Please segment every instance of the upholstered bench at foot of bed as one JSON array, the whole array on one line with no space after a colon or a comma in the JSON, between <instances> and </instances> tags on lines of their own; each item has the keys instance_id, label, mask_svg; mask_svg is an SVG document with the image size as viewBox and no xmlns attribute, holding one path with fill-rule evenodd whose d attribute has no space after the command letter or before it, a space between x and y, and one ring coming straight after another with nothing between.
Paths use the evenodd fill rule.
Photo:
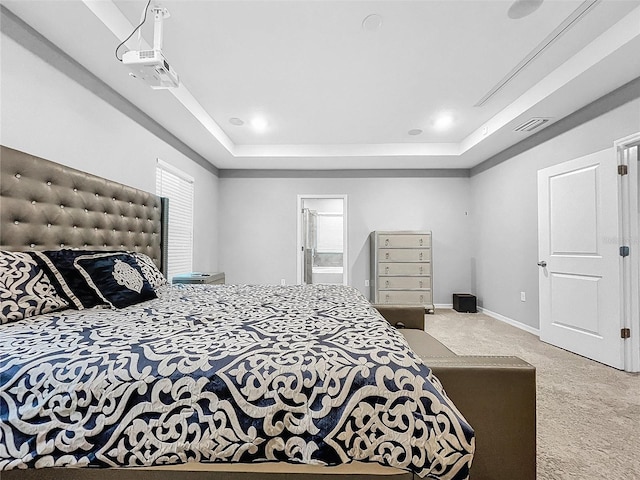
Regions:
<instances>
[{"instance_id":1,"label":"upholstered bench at foot of bed","mask_svg":"<svg viewBox=\"0 0 640 480\"><path fill-rule=\"evenodd\" d=\"M427 357L423 359L443 385L447 394L476 431L476 450L471 471L471 480L534 480L536 476L536 396L535 367L516 357L461 356Z\"/></svg>"},{"instance_id":2,"label":"upholstered bench at foot of bed","mask_svg":"<svg viewBox=\"0 0 640 480\"><path fill-rule=\"evenodd\" d=\"M405 326L400 330L416 354L420 356L442 383L447 394L474 429L476 434L476 450L471 470L470 480L536 480L536 390L535 367L516 357L476 356L459 356L433 337L424 331L424 311L423 307L373 305L394 326L400 322Z\"/></svg>"},{"instance_id":3,"label":"upholstered bench at foot of bed","mask_svg":"<svg viewBox=\"0 0 640 480\"><path fill-rule=\"evenodd\" d=\"M420 306L392 305L373 304L373 307L392 325L400 329L416 329L424 331L425 327L425 311L424 307Z\"/></svg>"}]
</instances>

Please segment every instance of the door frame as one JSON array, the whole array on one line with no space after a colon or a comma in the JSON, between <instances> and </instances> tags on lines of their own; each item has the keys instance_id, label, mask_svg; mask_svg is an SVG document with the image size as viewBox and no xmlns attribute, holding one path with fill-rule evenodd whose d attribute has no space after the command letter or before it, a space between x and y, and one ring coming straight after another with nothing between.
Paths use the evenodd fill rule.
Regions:
<instances>
[{"instance_id":1,"label":"door frame","mask_svg":"<svg viewBox=\"0 0 640 480\"><path fill-rule=\"evenodd\" d=\"M640 158L631 162L626 154L627 149L635 145L640 145L640 131L613 142L618 165L627 165L628 175L618 175L619 209L621 217L619 237L621 246L625 245L630 247L629 257L621 257L622 312L622 327L631 329L631 336L623 342L624 364L625 371L632 372L640 372L640 218L639 196L640 192L640 173L639 168Z\"/></svg>"},{"instance_id":2,"label":"door frame","mask_svg":"<svg viewBox=\"0 0 640 480\"><path fill-rule=\"evenodd\" d=\"M348 245L348 194L298 194L297 199L296 222L297 226L296 259L296 278L297 284L302 284L302 271L303 257L302 248L303 244L302 239L302 230L303 226L302 217L302 208L303 200L308 199L343 199L343 285L348 285L349 278Z\"/></svg>"}]
</instances>

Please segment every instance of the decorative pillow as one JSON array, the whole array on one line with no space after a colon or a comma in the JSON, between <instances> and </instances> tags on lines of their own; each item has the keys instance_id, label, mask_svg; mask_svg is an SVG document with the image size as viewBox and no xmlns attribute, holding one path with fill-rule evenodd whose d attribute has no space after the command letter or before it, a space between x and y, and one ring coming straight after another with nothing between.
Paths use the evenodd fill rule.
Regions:
<instances>
[{"instance_id":1,"label":"decorative pillow","mask_svg":"<svg viewBox=\"0 0 640 480\"><path fill-rule=\"evenodd\" d=\"M90 308L103 303L103 301L75 267L74 262L77 257L87 255L102 253L101 251L81 250L62 249L37 252L28 252L35 258L39 265L48 275L60 295L66 298L73 307L80 310L86 308Z\"/></svg>"},{"instance_id":2,"label":"decorative pillow","mask_svg":"<svg viewBox=\"0 0 640 480\"><path fill-rule=\"evenodd\" d=\"M144 253L134 252L133 255L145 278L154 289L168 284L167 280L160 270L157 267L152 259Z\"/></svg>"},{"instance_id":3,"label":"decorative pillow","mask_svg":"<svg viewBox=\"0 0 640 480\"><path fill-rule=\"evenodd\" d=\"M126 253L101 253L97 254L80 256L75 259L74 265L88 283L103 300L114 308L122 308L148 300L156 298L155 291L144 277L135 257Z\"/></svg>"},{"instance_id":4,"label":"decorative pillow","mask_svg":"<svg viewBox=\"0 0 640 480\"><path fill-rule=\"evenodd\" d=\"M18 320L69 307L68 301L60 297L49 279L37 263L28 253L0 251L0 324Z\"/></svg>"}]
</instances>

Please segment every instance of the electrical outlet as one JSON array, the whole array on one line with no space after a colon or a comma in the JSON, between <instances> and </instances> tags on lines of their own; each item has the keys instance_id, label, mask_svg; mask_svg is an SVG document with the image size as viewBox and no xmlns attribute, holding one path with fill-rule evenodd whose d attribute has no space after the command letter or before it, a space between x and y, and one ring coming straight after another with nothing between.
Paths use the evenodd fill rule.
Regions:
<instances>
[{"instance_id":1,"label":"electrical outlet","mask_svg":"<svg viewBox=\"0 0 640 480\"><path fill-rule=\"evenodd\" d=\"M526 293L524 292L520 292L520 298L522 302L525 302L526 300Z\"/></svg>"},{"instance_id":2,"label":"electrical outlet","mask_svg":"<svg viewBox=\"0 0 640 480\"><path fill-rule=\"evenodd\" d=\"M369 280L365 280L365 287L369 287L370 286L370 282Z\"/></svg>"},{"instance_id":3,"label":"electrical outlet","mask_svg":"<svg viewBox=\"0 0 640 480\"><path fill-rule=\"evenodd\" d=\"M281 279L280 281L280 285L284 286L285 284L286 286L286 281L285 279Z\"/></svg>"}]
</instances>

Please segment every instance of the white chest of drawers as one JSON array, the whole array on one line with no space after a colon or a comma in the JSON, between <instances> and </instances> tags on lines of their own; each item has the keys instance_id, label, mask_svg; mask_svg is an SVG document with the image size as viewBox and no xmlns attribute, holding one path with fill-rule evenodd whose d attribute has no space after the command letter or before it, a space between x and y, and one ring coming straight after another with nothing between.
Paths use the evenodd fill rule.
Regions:
<instances>
[{"instance_id":1,"label":"white chest of drawers","mask_svg":"<svg viewBox=\"0 0 640 480\"><path fill-rule=\"evenodd\" d=\"M431 231L373 231L370 236L371 252L371 298L373 303L397 305L424 305L426 312L433 312L432 275L432 250Z\"/></svg>"}]
</instances>

